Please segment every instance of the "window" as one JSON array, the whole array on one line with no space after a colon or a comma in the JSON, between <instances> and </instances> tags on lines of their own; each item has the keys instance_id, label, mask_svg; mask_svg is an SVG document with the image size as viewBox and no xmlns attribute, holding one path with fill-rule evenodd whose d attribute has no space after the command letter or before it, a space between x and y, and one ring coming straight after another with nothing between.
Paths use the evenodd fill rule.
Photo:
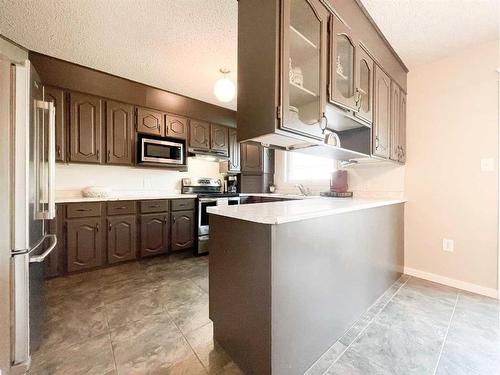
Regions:
<instances>
[{"instance_id":1,"label":"window","mask_svg":"<svg viewBox=\"0 0 500 375\"><path fill-rule=\"evenodd\" d=\"M329 181L331 174L336 168L336 161L332 159L315 156L297 152L286 152L285 166L286 174L285 178L287 182L302 182L315 181L313 182Z\"/></svg>"}]
</instances>

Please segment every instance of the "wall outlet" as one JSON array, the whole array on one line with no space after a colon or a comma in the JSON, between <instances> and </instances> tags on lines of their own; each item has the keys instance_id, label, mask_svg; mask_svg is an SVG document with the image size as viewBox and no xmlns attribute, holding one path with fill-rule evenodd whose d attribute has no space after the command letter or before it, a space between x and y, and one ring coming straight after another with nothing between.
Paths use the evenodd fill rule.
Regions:
<instances>
[{"instance_id":1,"label":"wall outlet","mask_svg":"<svg viewBox=\"0 0 500 375\"><path fill-rule=\"evenodd\" d=\"M443 251L452 252L454 251L454 241L450 239L443 239L442 243L442 247Z\"/></svg>"},{"instance_id":2,"label":"wall outlet","mask_svg":"<svg viewBox=\"0 0 500 375\"><path fill-rule=\"evenodd\" d=\"M492 158L481 158L481 171L484 172L490 172L494 171L494 159Z\"/></svg>"}]
</instances>

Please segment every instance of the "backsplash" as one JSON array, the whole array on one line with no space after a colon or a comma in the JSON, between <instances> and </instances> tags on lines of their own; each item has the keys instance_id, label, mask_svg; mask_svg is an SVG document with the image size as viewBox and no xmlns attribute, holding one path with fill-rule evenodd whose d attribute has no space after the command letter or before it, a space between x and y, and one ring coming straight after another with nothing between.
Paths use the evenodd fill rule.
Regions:
<instances>
[{"instance_id":1,"label":"backsplash","mask_svg":"<svg viewBox=\"0 0 500 375\"><path fill-rule=\"evenodd\" d=\"M379 162L381 163L359 164L345 168L338 168L348 170L348 179L349 191L353 191L356 197L365 198L404 198L405 174L405 166L396 164L391 162ZM275 155L276 167L275 182L278 192L285 194L295 194L299 193L295 183L290 183L286 181L285 170L285 152L277 150ZM328 191L330 187L330 183L327 179L316 181L306 181L300 182L309 189L313 195L319 195L319 192Z\"/></svg>"},{"instance_id":2,"label":"backsplash","mask_svg":"<svg viewBox=\"0 0 500 375\"><path fill-rule=\"evenodd\" d=\"M102 165L74 164L56 164L56 190L60 192L63 191L78 191L87 186L107 186L117 190L158 190L176 192L180 191L182 178L193 176L214 177L221 178L219 171L219 163L195 158L188 158L188 172L169 171L160 169Z\"/></svg>"}]
</instances>

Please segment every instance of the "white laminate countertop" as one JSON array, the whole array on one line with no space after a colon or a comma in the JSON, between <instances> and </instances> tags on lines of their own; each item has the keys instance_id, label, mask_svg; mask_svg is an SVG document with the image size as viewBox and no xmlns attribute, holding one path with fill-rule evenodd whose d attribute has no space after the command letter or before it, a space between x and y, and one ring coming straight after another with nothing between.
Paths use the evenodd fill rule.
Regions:
<instances>
[{"instance_id":1,"label":"white laminate countertop","mask_svg":"<svg viewBox=\"0 0 500 375\"><path fill-rule=\"evenodd\" d=\"M195 198L198 196L195 194L184 194L173 192L160 192L156 191L152 192L144 192L139 192L117 193L113 193L108 197L102 197L96 198L84 197L80 195L56 194L55 202L59 203L98 202L105 201L137 200L162 199L174 199L191 198Z\"/></svg>"},{"instance_id":2,"label":"white laminate countertop","mask_svg":"<svg viewBox=\"0 0 500 375\"><path fill-rule=\"evenodd\" d=\"M207 208L208 213L228 217L264 224L279 224L344 213L389 205L404 203L406 199L372 199L350 198L332 198L308 197L308 199L291 200L279 202L246 204L230 206L217 206Z\"/></svg>"}]
</instances>

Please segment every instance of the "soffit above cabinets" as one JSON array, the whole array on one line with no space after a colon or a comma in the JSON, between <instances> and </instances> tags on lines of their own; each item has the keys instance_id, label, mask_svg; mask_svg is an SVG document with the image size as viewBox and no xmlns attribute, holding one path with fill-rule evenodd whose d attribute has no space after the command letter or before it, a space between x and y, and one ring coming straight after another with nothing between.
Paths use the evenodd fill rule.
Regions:
<instances>
[{"instance_id":1,"label":"soffit above cabinets","mask_svg":"<svg viewBox=\"0 0 500 375\"><path fill-rule=\"evenodd\" d=\"M236 84L237 64L237 0L226 0L102 1L82 0L22 1L0 0L0 34L31 50L106 72L231 109L236 109L236 98L227 104L217 101L213 93L213 85L221 76L219 69L224 66L232 72L227 76Z\"/></svg>"},{"instance_id":2,"label":"soffit above cabinets","mask_svg":"<svg viewBox=\"0 0 500 375\"><path fill-rule=\"evenodd\" d=\"M385 37L411 71L415 67L449 56L463 48L499 39L499 0L359 0L365 8Z\"/></svg>"}]
</instances>

